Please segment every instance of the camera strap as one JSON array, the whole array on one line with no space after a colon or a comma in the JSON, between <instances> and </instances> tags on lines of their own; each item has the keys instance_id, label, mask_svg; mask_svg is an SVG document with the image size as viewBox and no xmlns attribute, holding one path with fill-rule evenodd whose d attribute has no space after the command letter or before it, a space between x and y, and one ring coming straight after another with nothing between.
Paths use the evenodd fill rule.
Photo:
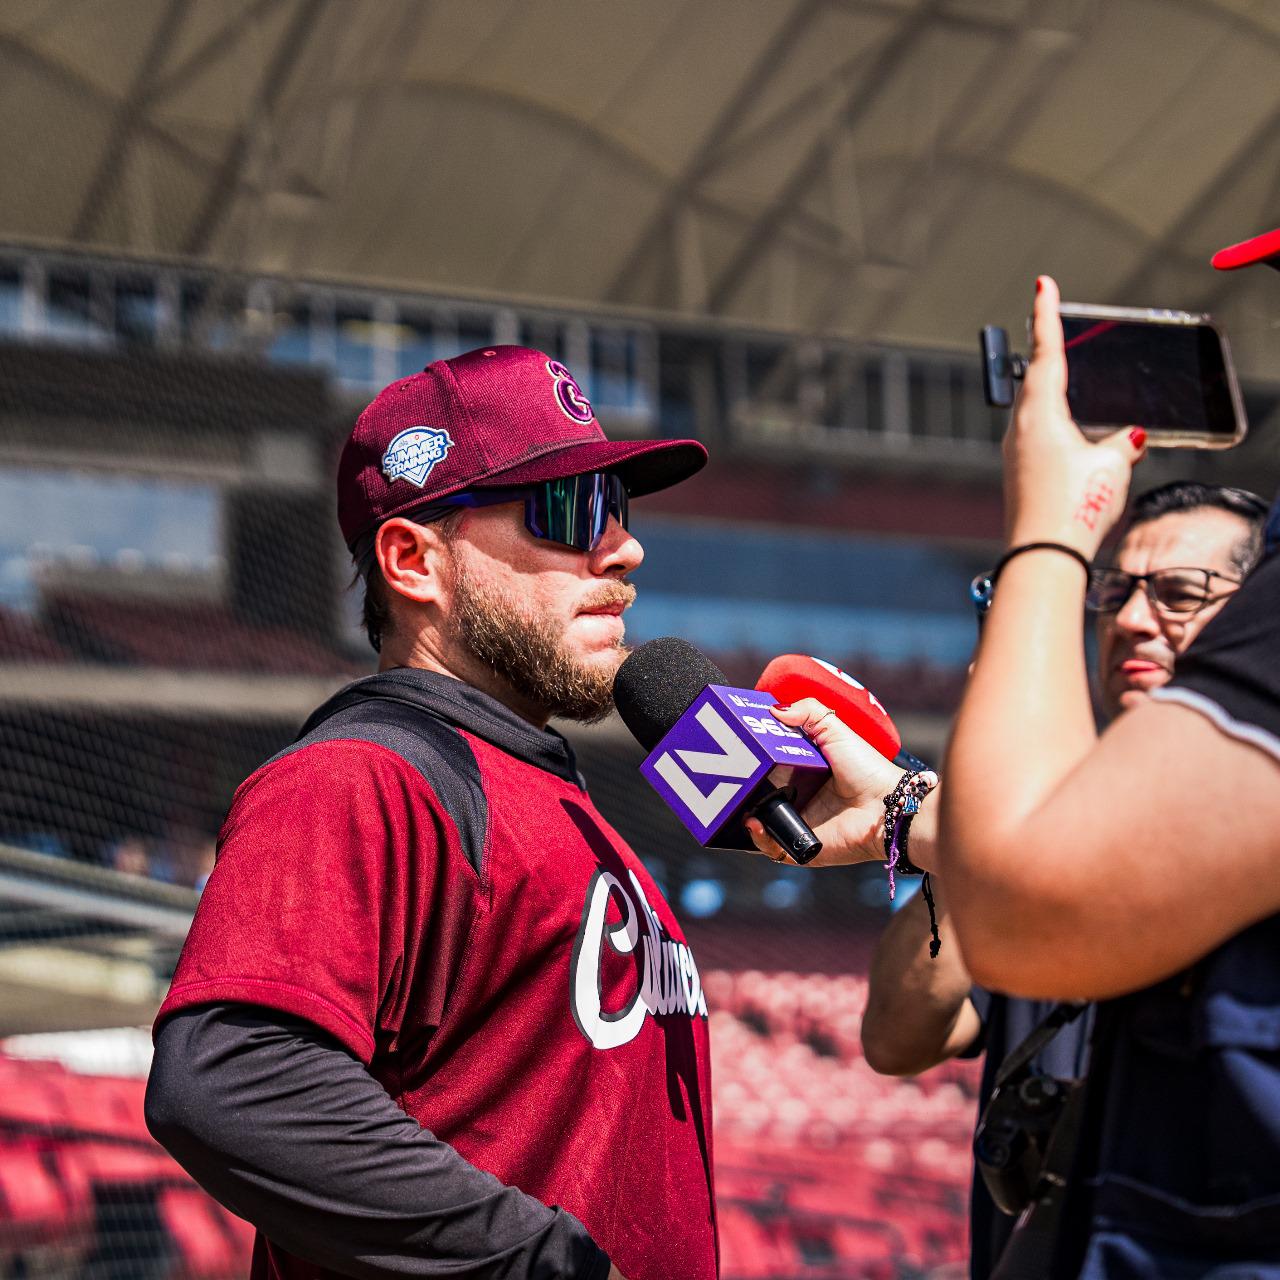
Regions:
<instances>
[{"instance_id":1,"label":"camera strap","mask_svg":"<svg viewBox=\"0 0 1280 1280\"><path fill-rule=\"evenodd\" d=\"M1050 1043L1062 1028L1075 1020L1090 1006L1085 1002L1064 1002L1057 1004L1023 1041L1010 1051L999 1068L994 1083L995 1089L1004 1086L1014 1077L1028 1068L1033 1059Z\"/></svg>"},{"instance_id":2,"label":"camera strap","mask_svg":"<svg viewBox=\"0 0 1280 1280\"><path fill-rule=\"evenodd\" d=\"M1037 1197L1024 1211L992 1271L990 1280L1045 1280L1053 1276L1067 1205L1068 1187L1085 1113L1087 1079L1060 1082L1069 1085L1069 1092L1046 1148ZM1078 1018L1089 1005L1065 1001L1055 1006L1045 1018L1005 1059L996 1076L996 1089L1028 1070L1031 1062L1064 1026Z\"/></svg>"}]
</instances>

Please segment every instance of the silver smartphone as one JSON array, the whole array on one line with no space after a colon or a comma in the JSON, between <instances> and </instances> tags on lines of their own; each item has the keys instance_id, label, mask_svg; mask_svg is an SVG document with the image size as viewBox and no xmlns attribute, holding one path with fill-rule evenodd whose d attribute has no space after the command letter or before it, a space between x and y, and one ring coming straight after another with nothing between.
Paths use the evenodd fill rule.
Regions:
<instances>
[{"instance_id":1,"label":"silver smartphone","mask_svg":"<svg viewBox=\"0 0 1280 1280\"><path fill-rule=\"evenodd\" d=\"M1141 426L1147 431L1147 445L1227 449L1239 443L1248 432L1243 404L1226 337L1208 314L1063 303L1060 307L1068 365L1068 399L1073 418L1086 435L1095 438L1124 427Z\"/></svg>"}]
</instances>

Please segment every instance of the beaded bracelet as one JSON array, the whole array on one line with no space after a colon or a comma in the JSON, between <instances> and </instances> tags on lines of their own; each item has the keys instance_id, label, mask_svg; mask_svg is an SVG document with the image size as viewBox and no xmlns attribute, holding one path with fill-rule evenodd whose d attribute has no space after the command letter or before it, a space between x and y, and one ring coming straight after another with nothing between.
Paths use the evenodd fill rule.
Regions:
<instances>
[{"instance_id":1,"label":"beaded bracelet","mask_svg":"<svg viewBox=\"0 0 1280 1280\"><path fill-rule=\"evenodd\" d=\"M920 807L921 802L938 784L938 775L933 770L923 768L905 772L895 787L883 800L885 815L883 834L890 899L895 899L895 873L910 875L923 875L922 891L929 912L931 937L930 958L937 959L941 945L929 875L913 864L907 855L910 825Z\"/></svg>"},{"instance_id":2,"label":"beaded bracelet","mask_svg":"<svg viewBox=\"0 0 1280 1280\"><path fill-rule=\"evenodd\" d=\"M905 772L893 790L883 800L885 811L883 838L888 876L890 899L895 895L895 872L906 874L923 874L905 856L906 837L911 820L919 810L921 801L938 785L938 776L932 769Z\"/></svg>"}]
</instances>

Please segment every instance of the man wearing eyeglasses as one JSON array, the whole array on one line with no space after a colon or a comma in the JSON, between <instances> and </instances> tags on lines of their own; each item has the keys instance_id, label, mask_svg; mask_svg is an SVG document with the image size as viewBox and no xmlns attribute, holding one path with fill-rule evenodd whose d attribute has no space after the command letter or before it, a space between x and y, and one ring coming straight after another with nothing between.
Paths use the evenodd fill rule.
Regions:
<instances>
[{"instance_id":1,"label":"man wearing eyeglasses","mask_svg":"<svg viewBox=\"0 0 1280 1280\"><path fill-rule=\"evenodd\" d=\"M340 1275L712 1280L716 1273L707 1016L696 965L667 903L639 860L592 806L567 741L547 725L554 715L587 722L608 713L641 546L628 529L628 500L681 481L703 466L706 451L694 441L609 442L569 369L535 350L497 346L438 363L385 389L361 416L338 463L338 521L366 585L365 620L380 672L345 688L310 717L296 742L241 785L220 837L219 853L158 1022L147 1112L152 1131L214 1196L258 1227L254 1279Z\"/></svg>"},{"instance_id":2,"label":"man wearing eyeglasses","mask_svg":"<svg viewBox=\"0 0 1280 1280\"><path fill-rule=\"evenodd\" d=\"M1110 720L1171 680L1175 660L1225 604L1261 555L1266 503L1246 490L1178 481L1143 494L1133 503L1127 531L1107 564L1105 556L1091 572L1085 605L1096 618L1099 693L1103 714ZM974 987L953 941L931 959L929 921L919 894L889 924L874 954L862 1039L869 1065L887 1075L917 1074L949 1058L985 1055L979 1115L990 1097L1000 1065L1049 1015L1054 1002L1009 998ZM991 1276L1015 1223L996 1208L980 1175L973 1182L970 1271L975 1280ZM1035 1071L1062 1079L1078 1079L1086 1073L1090 1019L1087 1013L1062 1027L1031 1061ZM945 877L935 877L934 893L945 932Z\"/></svg>"},{"instance_id":3,"label":"man wearing eyeglasses","mask_svg":"<svg viewBox=\"0 0 1280 1280\"><path fill-rule=\"evenodd\" d=\"M1098 669L1102 704L1108 719L1139 703L1150 690L1169 682L1175 662L1235 590L1261 554L1266 504L1255 495L1241 489L1186 483L1167 484L1136 499L1127 532L1109 566L1093 569L1085 606L1097 615Z\"/></svg>"}]
</instances>

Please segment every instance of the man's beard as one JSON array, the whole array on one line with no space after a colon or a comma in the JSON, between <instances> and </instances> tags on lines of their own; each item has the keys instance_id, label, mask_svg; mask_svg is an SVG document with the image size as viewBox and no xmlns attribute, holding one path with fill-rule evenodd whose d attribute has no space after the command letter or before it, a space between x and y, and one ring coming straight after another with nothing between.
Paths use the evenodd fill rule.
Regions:
<instances>
[{"instance_id":1,"label":"man's beard","mask_svg":"<svg viewBox=\"0 0 1280 1280\"><path fill-rule=\"evenodd\" d=\"M470 655L488 668L524 702L547 715L590 724L607 717L613 706L613 679L617 668L628 651L621 638L616 643L617 662L588 665L575 660L564 649L563 630L523 611L511 597L491 589L477 590L464 573L459 573L454 584L451 621L456 639ZM627 605L634 599L635 588L620 582L607 582L583 607L596 608L616 603Z\"/></svg>"}]
</instances>

